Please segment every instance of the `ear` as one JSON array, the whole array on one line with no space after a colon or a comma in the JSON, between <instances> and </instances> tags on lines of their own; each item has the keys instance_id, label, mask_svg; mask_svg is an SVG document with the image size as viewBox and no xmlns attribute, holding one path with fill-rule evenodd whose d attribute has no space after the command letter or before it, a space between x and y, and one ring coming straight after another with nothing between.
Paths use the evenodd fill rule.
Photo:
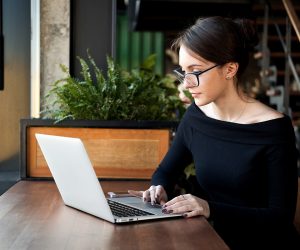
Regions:
<instances>
[{"instance_id":1,"label":"ear","mask_svg":"<svg viewBox=\"0 0 300 250\"><path fill-rule=\"evenodd\" d=\"M237 73L239 65L239 64L234 62L230 62L226 64L225 71L225 76L226 80L229 80L235 77Z\"/></svg>"}]
</instances>

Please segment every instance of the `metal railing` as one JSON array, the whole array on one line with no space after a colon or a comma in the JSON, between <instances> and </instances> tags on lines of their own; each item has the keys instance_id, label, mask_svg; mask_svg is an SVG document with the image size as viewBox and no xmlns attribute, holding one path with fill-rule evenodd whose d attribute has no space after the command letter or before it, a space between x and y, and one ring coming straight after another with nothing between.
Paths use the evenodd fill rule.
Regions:
<instances>
[{"instance_id":1,"label":"metal railing","mask_svg":"<svg viewBox=\"0 0 300 250\"><path fill-rule=\"evenodd\" d=\"M285 10L287 14L286 16L285 39L282 34L278 24L274 22L275 29L283 49L285 57L285 67L284 90L284 98L283 105L286 113L288 114L291 112L289 106L290 84L290 76L292 72L293 77L298 89L300 90L300 80L294 63L291 56L291 24L296 33L300 43L300 22L295 10L294 6L290 0L282 0L283 5ZM270 1L266 1L265 8L264 26L266 26L269 18L270 14L272 15L272 6ZM265 42L265 46L263 46L263 54L268 53L268 48L266 40L268 30L264 28L263 39L263 45ZM262 79L262 82L266 85L265 79ZM268 66L265 62L264 68Z\"/></svg>"},{"instance_id":2,"label":"metal railing","mask_svg":"<svg viewBox=\"0 0 300 250\"><path fill-rule=\"evenodd\" d=\"M276 29L280 39L280 41L284 50L286 63L285 64L285 91L284 104L286 111L289 107L289 99L290 79L290 73L292 72L295 81L298 87L299 90L300 88L300 82L299 77L292 59L291 56L291 23L295 31L299 41L300 43L300 24L299 19L290 0L282 0L285 9L287 13L286 30L286 43L284 43L279 29L277 24Z\"/></svg>"},{"instance_id":3,"label":"metal railing","mask_svg":"<svg viewBox=\"0 0 300 250\"><path fill-rule=\"evenodd\" d=\"M282 0L284 6L291 23L295 31L299 41L300 43L300 21L296 13L292 3L290 0Z\"/></svg>"}]
</instances>

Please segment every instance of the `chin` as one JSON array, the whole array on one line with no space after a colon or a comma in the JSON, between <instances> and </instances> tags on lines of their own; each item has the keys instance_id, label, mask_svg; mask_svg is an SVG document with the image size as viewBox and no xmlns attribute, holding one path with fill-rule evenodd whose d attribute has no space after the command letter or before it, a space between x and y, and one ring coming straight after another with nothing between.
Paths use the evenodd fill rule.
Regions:
<instances>
[{"instance_id":1,"label":"chin","mask_svg":"<svg viewBox=\"0 0 300 250\"><path fill-rule=\"evenodd\" d=\"M195 98L194 101L196 105L200 107L201 106L207 105L207 104L211 102L212 101L209 101L201 99Z\"/></svg>"}]
</instances>

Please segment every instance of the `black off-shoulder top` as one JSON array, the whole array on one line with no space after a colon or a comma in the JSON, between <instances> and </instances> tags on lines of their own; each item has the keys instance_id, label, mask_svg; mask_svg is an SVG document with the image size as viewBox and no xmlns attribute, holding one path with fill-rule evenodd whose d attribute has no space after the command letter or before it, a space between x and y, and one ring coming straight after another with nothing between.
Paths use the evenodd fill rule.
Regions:
<instances>
[{"instance_id":1,"label":"black off-shoulder top","mask_svg":"<svg viewBox=\"0 0 300 250\"><path fill-rule=\"evenodd\" d=\"M274 236L282 235L279 242L275 241L277 246L281 241L282 245L286 241L296 241L296 232L293 226L297 197L297 188L298 182L297 167L298 151L296 147L294 131L291 120L287 115L273 120L250 124L241 124L217 120L206 116L194 102L187 110L178 128L176 135L168 152L153 175L152 180L152 185L163 185L170 195L179 177L187 165L194 161L196 171L196 175L200 197L208 201L211 214L210 219L213 223L216 230L232 249L247 249L245 244L252 248L264 244L269 247L274 240ZM267 237L267 233L273 234L272 238Z\"/></svg>"}]
</instances>

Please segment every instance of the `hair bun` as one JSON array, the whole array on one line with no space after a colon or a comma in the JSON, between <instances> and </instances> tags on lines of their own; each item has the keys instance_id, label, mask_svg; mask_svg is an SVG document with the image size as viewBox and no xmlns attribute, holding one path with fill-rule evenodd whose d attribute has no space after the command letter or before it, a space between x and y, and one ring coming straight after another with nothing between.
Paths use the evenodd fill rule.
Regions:
<instances>
[{"instance_id":1,"label":"hair bun","mask_svg":"<svg viewBox=\"0 0 300 250\"><path fill-rule=\"evenodd\" d=\"M259 40L256 28L255 23L253 20L245 19L235 19L234 21L237 25L244 41L244 47L249 50L251 50L258 44Z\"/></svg>"}]
</instances>

